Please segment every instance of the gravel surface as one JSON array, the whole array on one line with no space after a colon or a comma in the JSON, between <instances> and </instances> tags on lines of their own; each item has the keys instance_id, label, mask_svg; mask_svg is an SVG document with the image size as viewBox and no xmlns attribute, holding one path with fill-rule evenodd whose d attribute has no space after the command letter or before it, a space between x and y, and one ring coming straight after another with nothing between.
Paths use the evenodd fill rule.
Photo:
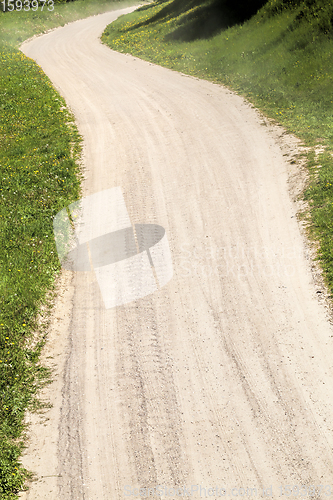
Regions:
<instances>
[{"instance_id":1,"label":"gravel surface","mask_svg":"<svg viewBox=\"0 0 333 500\"><path fill-rule=\"evenodd\" d=\"M112 51L99 41L103 28L126 10L103 14L73 23L22 44L23 53L36 60L69 104L84 139L84 197L113 187L121 187L131 224L157 224L165 228L170 246L174 271L173 278L155 293L124 305L106 310L94 272L63 271L44 358L55 370L54 383L43 392L54 406L41 417L31 416L29 445L24 456L24 465L36 472L37 479L22 497L31 500L112 500L140 497L135 488L154 488L163 484L172 498L172 487L186 487L192 498L219 498L223 487L228 497L249 495L238 488L257 488L256 497L280 498L286 485L305 485L305 489L293 492L295 497L310 493L310 486L316 486L315 498L329 498L327 488L320 493L318 485L329 485L333 495L333 332L325 305L319 301L307 248L296 216L297 208L289 192L289 178L296 185L298 172L287 158L298 150L294 140L286 154L281 142L282 128L268 124L252 106L226 88L162 68L136 58Z\"/></svg>"}]
</instances>

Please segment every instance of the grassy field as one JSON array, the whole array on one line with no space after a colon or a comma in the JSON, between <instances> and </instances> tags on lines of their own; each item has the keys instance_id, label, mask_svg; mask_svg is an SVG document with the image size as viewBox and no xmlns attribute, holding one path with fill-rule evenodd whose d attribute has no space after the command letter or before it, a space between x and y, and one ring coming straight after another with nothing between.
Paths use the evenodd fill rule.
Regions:
<instances>
[{"instance_id":1,"label":"grassy field","mask_svg":"<svg viewBox=\"0 0 333 500\"><path fill-rule=\"evenodd\" d=\"M244 96L267 115L280 123L289 131L301 138L305 145L311 148L308 155L308 164L311 181L303 196L311 204L311 212L305 216L310 220L311 235L320 242L319 258L331 293L333 293L333 146L333 67L332 63L333 43L331 20L333 16L333 0L298 0L291 9L288 1L270 0L250 19L241 24L220 12L218 19L213 0L202 2L195 0L172 0L155 2L119 19L106 28L101 40L113 49L134 55L169 68L225 85ZM319 145L323 148L323 153L316 157L314 148Z\"/></svg>"},{"instance_id":2,"label":"grassy field","mask_svg":"<svg viewBox=\"0 0 333 500\"><path fill-rule=\"evenodd\" d=\"M18 46L24 39L64 23L113 8L124 7L132 3L90 0L83 0L75 2L56 4L54 12L12 12L0 13L0 201L0 415L0 499L5 500L17 498L17 492L23 488L29 473L20 465L20 457L24 444L24 417L26 409L39 408L38 394L39 388L49 380L50 374L39 362L40 351L45 340L48 309L50 305L55 280L60 268L53 235L53 218L57 212L80 196L80 146L81 140L71 115L66 108L66 104L38 65L18 51Z\"/></svg>"}]
</instances>

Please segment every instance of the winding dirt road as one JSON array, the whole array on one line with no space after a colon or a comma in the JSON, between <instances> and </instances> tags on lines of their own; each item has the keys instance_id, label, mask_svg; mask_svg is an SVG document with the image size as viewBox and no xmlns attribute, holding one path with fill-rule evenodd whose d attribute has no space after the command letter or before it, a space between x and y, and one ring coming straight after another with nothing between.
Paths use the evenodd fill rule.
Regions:
<instances>
[{"instance_id":1,"label":"winding dirt road","mask_svg":"<svg viewBox=\"0 0 333 500\"><path fill-rule=\"evenodd\" d=\"M46 393L55 406L45 414L42 424L34 421L24 464L35 471L38 479L22 497L31 500L114 500L140 497L136 488L166 487L171 498L173 487L186 488L193 498L220 498L226 488L226 497L246 496L240 488L256 488L251 497L279 499L286 485L306 485L294 498L316 486L315 498L328 498L328 488L319 492L319 485L328 485L333 496L333 333L324 306L319 303L294 204L288 192L288 177L291 167L278 144L277 134L246 101L222 87L183 75L113 51L100 43L99 37L106 25L128 9L95 16L69 25L22 44L23 53L36 60L72 108L84 140L85 181L83 186L84 196L120 185L132 224L154 223L164 227L170 244L174 271L173 279L157 292L125 305L106 310L93 272L63 272L46 355L54 357L55 381Z\"/></svg>"}]
</instances>

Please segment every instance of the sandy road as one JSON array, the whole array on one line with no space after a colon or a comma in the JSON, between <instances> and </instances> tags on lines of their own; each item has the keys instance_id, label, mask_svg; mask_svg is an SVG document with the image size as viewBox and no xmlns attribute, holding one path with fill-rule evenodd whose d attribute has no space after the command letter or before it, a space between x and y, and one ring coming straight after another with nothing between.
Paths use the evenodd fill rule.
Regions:
<instances>
[{"instance_id":1,"label":"sandy road","mask_svg":"<svg viewBox=\"0 0 333 500\"><path fill-rule=\"evenodd\" d=\"M243 492L231 488L257 488L257 498L263 497L262 489L272 488L271 498L280 498L280 485L330 485L333 496L333 333L323 306L319 304L295 213L296 209L288 194L288 165L273 132L246 102L222 87L188 77L112 51L100 43L98 36L120 12L112 12L73 23L22 45L23 52L37 61L72 108L84 138L86 175L84 194L89 195L110 187L121 186L132 223L160 223L166 230L172 251L174 278L158 292L124 306L105 310L93 273L64 273L50 338L49 354L54 356L58 374L48 394L54 403L43 424L34 423L24 463L35 470L39 479L24 498L50 500L91 500L135 498L134 488L164 485L169 488L200 485L210 498L220 498L210 487L226 487L229 498ZM329 490L316 494L313 498L329 498ZM200 498L200 492L192 488L192 498Z\"/></svg>"}]
</instances>

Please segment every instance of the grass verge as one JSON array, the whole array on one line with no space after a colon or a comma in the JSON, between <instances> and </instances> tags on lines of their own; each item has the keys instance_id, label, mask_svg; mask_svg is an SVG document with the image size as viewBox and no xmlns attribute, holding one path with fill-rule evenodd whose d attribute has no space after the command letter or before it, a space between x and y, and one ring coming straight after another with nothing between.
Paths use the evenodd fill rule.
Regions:
<instances>
[{"instance_id":1,"label":"grass verge","mask_svg":"<svg viewBox=\"0 0 333 500\"><path fill-rule=\"evenodd\" d=\"M39 408L38 390L49 381L50 374L39 362L40 353L45 340L45 324L41 324L38 317L41 310L49 307L48 298L60 268L53 235L53 218L57 212L79 197L81 176L79 164L81 139L74 123L74 118L66 108L66 104L38 65L19 51L17 46L25 39L62 24L97 13L134 4L114 1L81 0L74 3L55 4L55 12L8 12L0 14L0 205L0 422L0 499L5 500L17 498L18 492L23 489L29 474L21 465L20 458L24 445L24 417L26 409Z\"/></svg>"},{"instance_id":2,"label":"grass verge","mask_svg":"<svg viewBox=\"0 0 333 500\"><path fill-rule=\"evenodd\" d=\"M46 372L38 361L44 337L34 332L41 330L36 318L59 269L53 234L53 217L59 210L79 196L80 188L80 177L76 160L79 154L80 138L64 103L40 68L20 52L0 45L1 90L0 153L1 176L0 181L0 267L1 271L0 294L1 300L0 325L0 491L4 499L15 498L14 492L22 488L27 474L18 463L23 444L20 439L24 428L24 410L36 403L36 394L42 383L46 382Z\"/></svg>"},{"instance_id":3,"label":"grass verge","mask_svg":"<svg viewBox=\"0 0 333 500\"><path fill-rule=\"evenodd\" d=\"M333 99L332 93L333 69L331 62L333 51L332 23L333 13L333 1L316 0L294 1L292 8L287 0L270 0L253 16L243 24L236 24L209 37L207 33L207 21L203 20L202 13L205 7L206 17L214 3L210 0L205 2L194 0L184 2L183 8L178 0L155 2L119 19L107 27L102 36L102 41L114 50L131 54L171 69L226 85L245 97L263 112L283 125L287 131L296 135L310 148L308 159L310 183L304 194L311 207L309 214L303 214L310 222L311 236L319 241L320 247L318 254L329 290L333 294ZM201 25L205 28L195 32L192 27ZM321 146L321 154L315 154L315 146Z\"/></svg>"}]
</instances>

